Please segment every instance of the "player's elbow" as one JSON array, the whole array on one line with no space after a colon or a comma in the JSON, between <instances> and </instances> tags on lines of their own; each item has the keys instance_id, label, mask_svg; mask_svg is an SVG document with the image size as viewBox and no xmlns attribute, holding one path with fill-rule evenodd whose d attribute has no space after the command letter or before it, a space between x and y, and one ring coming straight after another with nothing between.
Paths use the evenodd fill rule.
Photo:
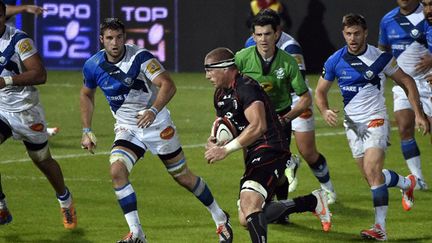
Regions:
<instances>
[{"instance_id":1,"label":"player's elbow","mask_svg":"<svg viewBox=\"0 0 432 243\"><path fill-rule=\"evenodd\" d=\"M47 80L47 73L45 69L38 71L35 76L34 80L36 80L37 84L45 84Z\"/></svg>"}]
</instances>

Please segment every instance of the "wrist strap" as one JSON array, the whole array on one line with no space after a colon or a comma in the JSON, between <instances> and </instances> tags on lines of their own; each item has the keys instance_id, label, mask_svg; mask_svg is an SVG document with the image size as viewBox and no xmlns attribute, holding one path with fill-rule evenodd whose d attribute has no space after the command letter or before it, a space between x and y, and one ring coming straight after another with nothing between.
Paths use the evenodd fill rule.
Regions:
<instances>
[{"instance_id":1,"label":"wrist strap","mask_svg":"<svg viewBox=\"0 0 432 243\"><path fill-rule=\"evenodd\" d=\"M13 84L13 80L11 76L7 76L3 77L5 85L6 86L12 86Z\"/></svg>"},{"instance_id":2,"label":"wrist strap","mask_svg":"<svg viewBox=\"0 0 432 243\"><path fill-rule=\"evenodd\" d=\"M88 133L92 131L92 129L90 128L83 128L82 131L84 133Z\"/></svg>"},{"instance_id":3,"label":"wrist strap","mask_svg":"<svg viewBox=\"0 0 432 243\"><path fill-rule=\"evenodd\" d=\"M228 154L229 154L242 148L242 146L239 142L237 138L233 140L227 144L223 146L226 150Z\"/></svg>"},{"instance_id":4,"label":"wrist strap","mask_svg":"<svg viewBox=\"0 0 432 243\"><path fill-rule=\"evenodd\" d=\"M157 109L158 108L156 108L152 106L152 107L149 108L149 110L153 112L156 117L159 112Z\"/></svg>"}]
</instances>

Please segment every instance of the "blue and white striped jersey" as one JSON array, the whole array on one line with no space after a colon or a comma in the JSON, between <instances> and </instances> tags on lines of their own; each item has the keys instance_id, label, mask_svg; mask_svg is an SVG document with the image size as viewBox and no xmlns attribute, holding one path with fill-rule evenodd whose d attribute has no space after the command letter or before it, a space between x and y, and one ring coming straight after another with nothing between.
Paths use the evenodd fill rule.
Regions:
<instances>
[{"instance_id":1,"label":"blue and white striped jersey","mask_svg":"<svg viewBox=\"0 0 432 243\"><path fill-rule=\"evenodd\" d=\"M357 56L349 53L346 46L337 51L325 61L322 77L326 80L333 81L337 78L339 87L343 98L345 114L351 118L354 122L364 122L368 120L382 118L386 117L386 111L384 93L384 84L386 79L385 75L392 75L399 68L394 58L390 53L386 53L371 45L367 45L365 52Z\"/></svg>"},{"instance_id":2,"label":"blue and white striped jersey","mask_svg":"<svg viewBox=\"0 0 432 243\"><path fill-rule=\"evenodd\" d=\"M402 70L411 76L418 82L423 80L426 73L419 73L415 71L415 65L419 62L421 57L429 52L428 50L425 32L425 20L423 12L423 8L420 3L416 10L412 13L405 16L400 13L400 8L398 7L386 14L382 19L380 24L379 45L387 46L391 47L392 52Z\"/></svg>"},{"instance_id":3,"label":"blue and white striped jersey","mask_svg":"<svg viewBox=\"0 0 432 243\"><path fill-rule=\"evenodd\" d=\"M13 76L22 73L25 69L23 61L37 53L37 50L34 45L33 41L29 38L27 34L13 27L7 26L3 34L0 39L0 74L2 77L9 76ZM37 89L32 86L11 86L0 89L0 109L9 112L18 112L30 109L31 108L39 103L39 98Z\"/></svg>"},{"instance_id":4,"label":"blue and white striped jersey","mask_svg":"<svg viewBox=\"0 0 432 243\"><path fill-rule=\"evenodd\" d=\"M151 81L166 70L150 52L137 46L126 44L124 56L118 63L111 63L106 60L105 50L100 51L87 60L83 67L84 85L92 90L99 86L103 92L109 104L114 117L118 123L136 126L136 116L139 111L150 107L156 98L158 91L157 87Z\"/></svg>"}]
</instances>

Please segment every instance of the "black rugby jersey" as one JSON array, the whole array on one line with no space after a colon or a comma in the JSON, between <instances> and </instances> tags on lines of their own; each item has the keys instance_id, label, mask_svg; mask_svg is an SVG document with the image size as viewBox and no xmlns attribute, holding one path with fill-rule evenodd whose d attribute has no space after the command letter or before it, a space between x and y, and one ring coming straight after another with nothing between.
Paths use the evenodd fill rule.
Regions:
<instances>
[{"instance_id":1,"label":"black rugby jersey","mask_svg":"<svg viewBox=\"0 0 432 243\"><path fill-rule=\"evenodd\" d=\"M248 108L254 101L262 101L265 107L267 126L267 131L258 139L253 143L247 147L247 152L253 152L265 148L271 149L275 151L282 151L287 152L289 149L284 133L273 106L271 103L269 98L258 82L250 78L250 77L239 74L232 84L230 88L216 89L214 95L214 104L216 111L217 117L227 117L234 126L239 135L249 124L244 114L244 110Z\"/></svg>"}]
</instances>

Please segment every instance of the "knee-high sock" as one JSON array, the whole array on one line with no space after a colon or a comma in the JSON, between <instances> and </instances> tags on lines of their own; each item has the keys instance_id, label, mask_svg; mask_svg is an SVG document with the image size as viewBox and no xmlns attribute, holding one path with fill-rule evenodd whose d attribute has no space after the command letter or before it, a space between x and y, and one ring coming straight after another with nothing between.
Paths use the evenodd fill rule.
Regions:
<instances>
[{"instance_id":1,"label":"knee-high sock","mask_svg":"<svg viewBox=\"0 0 432 243\"><path fill-rule=\"evenodd\" d=\"M142 233L142 230L137 209L137 202L136 195L132 186L130 183L129 183L124 186L120 188L116 188L115 191L116 196L118 200L120 206L124 214L126 220L130 229L130 231L136 234Z\"/></svg>"},{"instance_id":2,"label":"knee-high sock","mask_svg":"<svg viewBox=\"0 0 432 243\"><path fill-rule=\"evenodd\" d=\"M389 188L392 187L397 187L405 190L409 188L411 184L411 181L405 177L402 176L391 170L385 169L383 169L382 172L384 176L386 186Z\"/></svg>"},{"instance_id":3,"label":"knee-high sock","mask_svg":"<svg viewBox=\"0 0 432 243\"><path fill-rule=\"evenodd\" d=\"M330 178L329 170L327 164L326 159L320 152L318 159L314 164L310 165L309 164L310 168L315 176L325 189L332 191L334 191L333 185L332 184Z\"/></svg>"},{"instance_id":4,"label":"knee-high sock","mask_svg":"<svg viewBox=\"0 0 432 243\"><path fill-rule=\"evenodd\" d=\"M415 139L413 137L412 139L406 140L402 140L401 143L401 149L404 157L406 161L407 165L410 170L410 172L420 179L424 179L423 178L421 167L420 152L417 144Z\"/></svg>"},{"instance_id":5,"label":"knee-high sock","mask_svg":"<svg viewBox=\"0 0 432 243\"><path fill-rule=\"evenodd\" d=\"M268 223L273 222L281 217L294 213L308 212L314 212L317 204L317 200L315 196L311 194L308 195L294 198L293 200L290 199L270 202L265 205L264 211L265 217Z\"/></svg>"},{"instance_id":6,"label":"knee-high sock","mask_svg":"<svg viewBox=\"0 0 432 243\"><path fill-rule=\"evenodd\" d=\"M192 193L203 203L211 214L214 221L216 225L218 225L226 222L226 216L222 209L221 209L216 201L213 196L209 188L206 183L201 177L197 177L197 181L193 189L192 188Z\"/></svg>"},{"instance_id":7,"label":"knee-high sock","mask_svg":"<svg viewBox=\"0 0 432 243\"><path fill-rule=\"evenodd\" d=\"M267 223L264 215L262 211L258 212L256 212L251 214L246 217L247 225L248 230L251 238L251 242L254 243L267 243Z\"/></svg>"},{"instance_id":8,"label":"knee-high sock","mask_svg":"<svg viewBox=\"0 0 432 243\"><path fill-rule=\"evenodd\" d=\"M372 186L371 189L373 201L373 203L375 210L375 222L376 224L380 224L385 231L386 216L387 214L389 196L388 195L388 189L386 185L382 184L383 185L376 186Z\"/></svg>"}]
</instances>

